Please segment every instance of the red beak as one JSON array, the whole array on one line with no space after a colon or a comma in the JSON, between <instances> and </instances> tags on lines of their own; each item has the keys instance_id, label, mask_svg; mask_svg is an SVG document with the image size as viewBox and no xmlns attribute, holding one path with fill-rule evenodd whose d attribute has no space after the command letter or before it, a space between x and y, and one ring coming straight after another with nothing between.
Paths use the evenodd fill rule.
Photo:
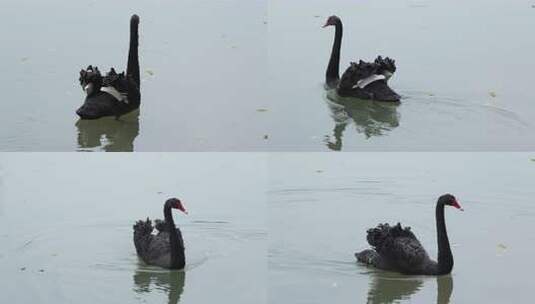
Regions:
<instances>
[{"instance_id":1,"label":"red beak","mask_svg":"<svg viewBox=\"0 0 535 304\"><path fill-rule=\"evenodd\" d=\"M457 201L458 200L454 200L453 204L452 206L460 210L460 211L464 211L464 210Z\"/></svg>"},{"instance_id":2,"label":"red beak","mask_svg":"<svg viewBox=\"0 0 535 304\"><path fill-rule=\"evenodd\" d=\"M321 27L324 28L328 26L330 25L327 23L326 23Z\"/></svg>"}]
</instances>

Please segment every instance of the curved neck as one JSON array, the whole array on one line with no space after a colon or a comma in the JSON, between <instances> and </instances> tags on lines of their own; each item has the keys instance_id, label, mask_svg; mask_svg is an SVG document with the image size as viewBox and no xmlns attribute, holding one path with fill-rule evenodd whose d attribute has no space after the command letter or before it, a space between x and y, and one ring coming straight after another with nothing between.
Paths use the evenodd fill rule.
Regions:
<instances>
[{"instance_id":1,"label":"curved neck","mask_svg":"<svg viewBox=\"0 0 535 304\"><path fill-rule=\"evenodd\" d=\"M438 252L438 256L437 260L438 264L438 274L447 274L451 272L454 263L446 228L444 216L444 204L437 203L436 210L436 222L437 232Z\"/></svg>"},{"instance_id":2,"label":"curved neck","mask_svg":"<svg viewBox=\"0 0 535 304\"><path fill-rule=\"evenodd\" d=\"M341 21L338 21L335 26L335 36L333 45L331 55L326 72L326 83L329 88L333 88L337 86L339 79L339 73L340 53L341 45L343 30L343 26Z\"/></svg>"},{"instance_id":3,"label":"curved neck","mask_svg":"<svg viewBox=\"0 0 535 304\"><path fill-rule=\"evenodd\" d=\"M178 235L176 231L176 227L172 217L171 208L166 206L164 209L164 214L165 222L167 226L167 230L169 231L169 236L171 259L171 268L175 269L182 268L184 263L184 258L183 250L180 245L180 241Z\"/></svg>"},{"instance_id":4,"label":"curved neck","mask_svg":"<svg viewBox=\"0 0 535 304\"><path fill-rule=\"evenodd\" d=\"M140 85L140 74L139 70L138 51L138 24L132 21L131 20L130 27L130 42L128 58L127 67L127 75L131 76L139 87Z\"/></svg>"}]
</instances>

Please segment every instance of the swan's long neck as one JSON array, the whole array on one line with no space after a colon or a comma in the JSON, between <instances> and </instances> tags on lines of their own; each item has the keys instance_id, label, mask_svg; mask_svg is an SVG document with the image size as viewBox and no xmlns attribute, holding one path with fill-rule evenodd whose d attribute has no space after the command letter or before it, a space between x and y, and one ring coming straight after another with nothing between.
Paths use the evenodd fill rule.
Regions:
<instances>
[{"instance_id":1,"label":"swan's long neck","mask_svg":"<svg viewBox=\"0 0 535 304\"><path fill-rule=\"evenodd\" d=\"M184 260L184 253L180 245L180 241L178 235L176 231L176 227L171 212L171 208L166 206L164 209L164 215L167 228L169 232L169 236L171 259L171 268L176 269L183 268Z\"/></svg>"},{"instance_id":2,"label":"swan's long neck","mask_svg":"<svg viewBox=\"0 0 535 304\"><path fill-rule=\"evenodd\" d=\"M127 75L131 76L139 87L140 85L140 76L138 56L138 39L139 41L138 32L138 24L135 20L131 20L130 27L130 42L128 58L127 67Z\"/></svg>"},{"instance_id":3,"label":"swan's long neck","mask_svg":"<svg viewBox=\"0 0 535 304\"><path fill-rule=\"evenodd\" d=\"M340 55L341 45L343 30L343 26L341 21L338 21L335 26L335 36L333 45L331 55L326 72L326 83L328 87L332 88L336 87L339 81L339 71Z\"/></svg>"},{"instance_id":4,"label":"swan's long neck","mask_svg":"<svg viewBox=\"0 0 535 304\"><path fill-rule=\"evenodd\" d=\"M446 274L450 273L453 267L454 262L446 229L444 214L444 204L440 203L437 203L436 210L436 223L437 231L438 253L438 260L437 258L438 266L438 274Z\"/></svg>"}]
</instances>

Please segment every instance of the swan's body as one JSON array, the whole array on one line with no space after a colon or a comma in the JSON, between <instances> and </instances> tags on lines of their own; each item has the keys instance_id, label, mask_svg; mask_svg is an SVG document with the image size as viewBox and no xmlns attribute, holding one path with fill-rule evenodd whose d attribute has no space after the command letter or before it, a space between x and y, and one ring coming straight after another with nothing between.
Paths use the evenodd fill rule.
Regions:
<instances>
[{"instance_id":1,"label":"swan's body","mask_svg":"<svg viewBox=\"0 0 535 304\"><path fill-rule=\"evenodd\" d=\"M400 96L389 87L387 82L396 70L395 62L391 59L378 56L375 61L371 63L360 61L359 64L352 62L340 79L339 73L340 53L343 30L343 26L339 17L331 15L324 26L335 26L335 36L330 59L328 65L326 72L326 87L330 89L336 89L338 94L345 97L354 97L362 99L370 99L374 100L396 102L400 100Z\"/></svg>"},{"instance_id":2,"label":"swan's body","mask_svg":"<svg viewBox=\"0 0 535 304\"><path fill-rule=\"evenodd\" d=\"M355 254L358 261L380 269L394 271L406 274L441 275L450 273L454 264L444 220L444 206L449 205L458 208L462 210L456 200L452 195L447 194L440 197L437 203L436 208L437 239L438 245L438 257L437 261L431 260L427 253L414 234L410 231L410 227L403 228L399 223L393 227L386 224L381 224L367 231L367 238L368 242L373 248Z\"/></svg>"},{"instance_id":3,"label":"swan's body","mask_svg":"<svg viewBox=\"0 0 535 304\"><path fill-rule=\"evenodd\" d=\"M112 68L103 78L97 67L89 66L87 69L80 72L80 83L83 89L86 93L86 98L84 104L75 112L83 119L96 119L107 116L113 116L118 117L139 108L140 104L140 77L138 55L138 32L139 18L137 15L133 15L130 22L130 43L126 75L124 72L119 74Z\"/></svg>"},{"instance_id":4,"label":"swan's body","mask_svg":"<svg viewBox=\"0 0 535 304\"><path fill-rule=\"evenodd\" d=\"M134 227L134 242L138 256L147 264L158 266L171 269L182 269L185 265L185 251L184 244L181 232L175 225L171 213L171 209L174 208L186 212L179 199L168 199L164 206L164 212L165 220L155 220L155 226L158 231L158 234L153 234L154 227L149 219L145 221L137 221Z\"/></svg>"}]
</instances>

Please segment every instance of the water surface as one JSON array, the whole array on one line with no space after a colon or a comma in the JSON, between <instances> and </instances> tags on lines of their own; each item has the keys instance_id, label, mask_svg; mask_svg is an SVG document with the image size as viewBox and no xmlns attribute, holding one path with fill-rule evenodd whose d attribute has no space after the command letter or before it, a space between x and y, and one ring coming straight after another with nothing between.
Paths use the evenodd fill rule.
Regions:
<instances>
[{"instance_id":1,"label":"water surface","mask_svg":"<svg viewBox=\"0 0 535 304\"><path fill-rule=\"evenodd\" d=\"M270 154L269 231L269 295L271 303L518 303L529 302L532 297L531 289L535 237L528 232L535 230L535 214L531 208L534 195L535 163L531 154L503 153L359 153L328 155L322 153ZM446 222L455 262L451 275L437 277L427 276L408 276L372 269L356 263L353 253L368 248L366 230L380 223L400 223L410 226L432 258L436 258L436 237L434 211L437 196L449 192L454 193L466 211L460 212L452 208L446 209Z\"/></svg>"},{"instance_id":2,"label":"water surface","mask_svg":"<svg viewBox=\"0 0 535 304\"><path fill-rule=\"evenodd\" d=\"M24 0L5 2L0 12L2 47L0 84L4 93L0 107L0 151L67 151L82 150L105 151L156 151L261 150L265 143L266 114L256 111L265 107L266 49L266 1L254 0L202 1L104 1L100 0L82 1L53 0L45 2ZM98 66L101 71L107 71L113 66L119 71L126 69L129 35L129 18L134 12L140 16L141 110L117 121L103 120L80 123L74 111L82 104L84 97L78 82L79 71L90 64Z\"/></svg>"},{"instance_id":3,"label":"water surface","mask_svg":"<svg viewBox=\"0 0 535 304\"><path fill-rule=\"evenodd\" d=\"M528 1L438 1L434 0L374 1L367 0L349 1L294 1L272 0L269 5L268 54L268 75L271 88L269 115L269 149L279 151L430 150L435 151L458 150L533 150L535 143L531 138L535 128L535 109L532 105L535 95L531 84L533 80L535 39L528 39L535 24L535 10ZM389 83L403 98L399 106L365 102L340 100L323 89L324 76L334 37L334 27L320 28L333 13L340 16L344 24L340 71L344 71L351 61L372 61L378 54L396 59L397 71Z\"/></svg>"},{"instance_id":4,"label":"water surface","mask_svg":"<svg viewBox=\"0 0 535 304\"><path fill-rule=\"evenodd\" d=\"M10 154L0 154L0 269L0 303L265 303L266 268L265 192L266 178L265 159L262 155L184 154L119 154L106 157L74 153ZM175 221L182 231L186 249L186 271L172 271L146 265L137 258L132 238L132 226L137 219L163 218L162 209L166 198L178 196L189 211L188 217L174 211Z\"/></svg>"}]
</instances>

